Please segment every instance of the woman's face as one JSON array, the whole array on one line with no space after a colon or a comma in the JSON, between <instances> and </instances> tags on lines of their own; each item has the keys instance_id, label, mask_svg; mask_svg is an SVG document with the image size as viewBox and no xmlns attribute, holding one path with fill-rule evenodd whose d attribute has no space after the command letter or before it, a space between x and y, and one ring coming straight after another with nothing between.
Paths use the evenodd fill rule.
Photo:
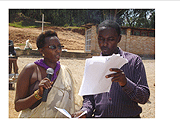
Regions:
<instances>
[{"instance_id":1,"label":"woman's face","mask_svg":"<svg viewBox=\"0 0 180 127\"><path fill-rule=\"evenodd\" d=\"M45 45L43 48L42 47L40 52L43 54L44 54L44 60L47 60L51 62L55 62L59 61L61 52L62 52L62 49L61 44L59 40L56 36L51 36L53 37L46 37L45 40Z\"/></svg>"}]
</instances>

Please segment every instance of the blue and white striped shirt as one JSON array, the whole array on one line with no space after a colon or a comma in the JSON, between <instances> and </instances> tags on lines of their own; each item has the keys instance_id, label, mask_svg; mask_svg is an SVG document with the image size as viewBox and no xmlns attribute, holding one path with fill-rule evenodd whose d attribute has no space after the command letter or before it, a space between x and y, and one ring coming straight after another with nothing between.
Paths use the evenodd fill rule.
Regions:
<instances>
[{"instance_id":1,"label":"blue and white striped shirt","mask_svg":"<svg viewBox=\"0 0 180 127\"><path fill-rule=\"evenodd\" d=\"M94 95L89 95L83 96L83 105L81 109L83 111L87 110L87 117L92 117L92 115L95 117L119 117L117 118L124 117L132 117L136 116L142 112L142 108L137 104L139 103L144 104L148 101L150 94L149 88L147 82L145 70L144 66L140 57L137 55L122 51L119 47L119 54L128 60L128 63L121 67L121 70L123 70L126 76L127 80L127 84L123 87L120 86L118 82L112 82L112 86L111 87L110 92L102 93Z\"/></svg>"}]
</instances>

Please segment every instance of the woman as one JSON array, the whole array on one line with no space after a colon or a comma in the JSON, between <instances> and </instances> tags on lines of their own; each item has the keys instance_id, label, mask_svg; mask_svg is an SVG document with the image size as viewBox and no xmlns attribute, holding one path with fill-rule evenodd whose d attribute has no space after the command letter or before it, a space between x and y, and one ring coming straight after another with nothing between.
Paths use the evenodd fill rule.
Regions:
<instances>
[{"instance_id":1,"label":"woman","mask_svg":"<svg viewBox=\"0 0 180 127\"><path fill-rule=\"evenodd\" d=\"M62 47L60 42L55 31L45 31L40 34L37 39L37 46L39 51L42 55L45 58L36 61L25 66L18 78L16 91L15 104L15 110L19 112L19 111L23 110L22 111L19 116L20 117L28 118L37 117L55 118L56 117L63 117L65 116L54 108L55 107L66 109L71 115L74 111L74 92L73 94L74 88L73 89L74 83L74 79L72 78L70 70L68 69L64 66L60 65L59 58L60 60L60 55L62 51ZM47 68L52 68L54 71L54 75L53 73L52 78L51 82L47 77L46 78L47 74L46 72ZM41 102L44 89L50 89L49 94L48 92L47 101L45 102Z\"/></svg>"}]
</instances>

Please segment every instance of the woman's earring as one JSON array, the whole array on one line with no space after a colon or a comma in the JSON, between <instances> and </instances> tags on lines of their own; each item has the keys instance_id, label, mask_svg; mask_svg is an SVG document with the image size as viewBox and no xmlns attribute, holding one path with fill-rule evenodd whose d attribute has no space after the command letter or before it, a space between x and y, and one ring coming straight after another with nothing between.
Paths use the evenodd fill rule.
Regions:
<instances>
[{"instance_id":1,"label":"woman's earring","mask_svg":"<svg viewBox=\"0 0 180 127\"><path fill-rule=\"evenodd\" d=\"M44 54L41 55L44 57Z\"/></svg>"}]
</instances>

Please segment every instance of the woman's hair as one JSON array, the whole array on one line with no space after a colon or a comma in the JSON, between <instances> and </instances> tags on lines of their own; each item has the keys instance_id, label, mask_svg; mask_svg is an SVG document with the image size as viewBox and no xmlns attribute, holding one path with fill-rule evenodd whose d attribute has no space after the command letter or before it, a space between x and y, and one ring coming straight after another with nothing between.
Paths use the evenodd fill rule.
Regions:
<instances>
[{"instance_id":1,"label":"woman's hair","mask_svg":"<svg viewBox=\"0 0 180 127\"><path fill-rule=\"evenodd\" d=\"M45 39L46 37L50 37L54 36L58 37L56 32L52 30L47 30L49 31L45 31L43 32L37 37L36 44L38 48L39 49L43 47L44 47L45 43Z\"/></svg>"},{"instance_id":2,"label":"woman's hair","mask_svg":"<svg viewBox=\"0 0 180 127\"><path fill-rule=\"evenodd\" d=\"M110 27L115 29L119 37L120 34L121 36L121 29L118 23L112 20L106 20L104 21L98 25L98 29L101 27Z\"/></svg>"}]
</instances>

